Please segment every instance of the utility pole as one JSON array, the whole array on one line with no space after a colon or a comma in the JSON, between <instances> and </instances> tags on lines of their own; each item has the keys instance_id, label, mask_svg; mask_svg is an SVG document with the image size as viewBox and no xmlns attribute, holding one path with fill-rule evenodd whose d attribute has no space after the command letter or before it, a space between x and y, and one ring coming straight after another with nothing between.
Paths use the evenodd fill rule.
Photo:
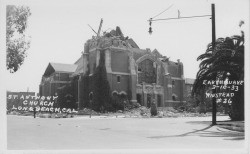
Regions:
<instances>
[{"instance_id":1,"label":"utility pole","mask_svg":"<svg viewBox=\"0 0 250 154\"><path fill-rule=\"evenodd\" d=\"M212 45L213 51L214 53L215 45L216 38L215 23L215 5L213 4L211 4L212 20ZM216 98L212 98L212 125L216 125L216 111L217 113L216 109L217 111L216 106ZM213 93L216 93L216 89L213 89ZM215 79L216 81L216 78Z\"/></svg>"},{"instance_id":2,"label":"utility pole","mask_svg":"<svg viewBox=\"0 0 250 154\"><path fill-rule=\"evenodd\" d=\"M178 9L178 17L176 18L171 18L159 19L155 19L151 18L147 21L149 21L149 34L152 34L153 30L152 32L152 23L153 21L168 20L180 19L195 18L208 17L208 16L212 17L210 18L212 22L212 47L214 52L215 46L216 37L216 33L215 28L216 30L215 23L215 4L211 4L211 15L206 15L194 16L182 17L180 16L180 12ZM213 98L212 101L212 125L216 125L216 111L217 113L216 104L216 98ZM213 93L216 93L216 91L217 90L213 89Z\"/></svg>"},{"instance_id":3,"label":"utility pole","mask_svg":"<svg viewBox=\"0 0 250 154\"><path fill-rule=\"evenodd\" d=\"M92 91L89 95L90 107L90 119L92 114L92 110L93 98L93 93Z\"/></svg>"}]
</instances>

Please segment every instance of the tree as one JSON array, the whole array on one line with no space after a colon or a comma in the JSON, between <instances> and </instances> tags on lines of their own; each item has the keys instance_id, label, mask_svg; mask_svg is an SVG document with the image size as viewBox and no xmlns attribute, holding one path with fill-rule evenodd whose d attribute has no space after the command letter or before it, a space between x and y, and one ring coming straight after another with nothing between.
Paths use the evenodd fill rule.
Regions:
<instances>
[{"instance_id":1,"label":"tree","mask_svg":"<svg viewBox=\"0 0 250 154\"><path fill-rule=\"evenodd\" d=\"M90 78L89 73L90 75L89 66L88 64L87 68L88 68L87 72L83 75L82 74L80 85L81 83L82 88L80 90L82 91L79 91L83 94L81 96L80 94L80 99L79 101L80 105L80 109L83 109L83 107L90 107L89 101L90 85Z\"/></svg>"},{"instance_id":2,"label":"tree","mask_svg":"<svg viewBox=\"0 0 250 154\"><path fill-rule=\"evenodd\" d=\"M7 62L6 61L7 69L12 73L13 73L17 71L23 63L26 56L26 50L28 50L30 46L30 42L27 38L25 31L27 27L27 21L29 16L31 15L29 7L24 6L20 6L8 5L6 8L6 52L7 52L6 56Z\"/></svg>"},{"instance_id":3,"label":"tree","mask_svg":"<svg viewBox=\"0 0 250 154\"><path fill-rule=\"evenodd\" d=\"M109 111L113 109L111 101L112 101L111 96L109 83L107 79L107 74L105 64L105 50L101 50L100 53L100 57L99 64L96 69L93 76L93 86L94 84L93 93L93 102L92 109L96 110L97 111L101 111L102 108Z\"/></svg>"},{"instance_id":4,"label":"tree","mask_svg":"<svg viewBox=\"0 0 250 154\"><path fill-rule=\"evenodd\" d=\"M59 104L59 107L62 108L69 108L74 109L72 108L76 109L77 107L76 101L74 97L74 88L71 82L70 84L68 84L62 87L58 90L58 100L57 100Z\"/></svg>"},{"instance_id":5,"label":"tree","mask_svg":"<svg viewBox=\"0 0 250 154\"><path fill-rule=\"evenodd\" d=\"M206 52L198 57L197 60L202 60L199 66L200 68L197 74L193 89L192 94L203 95L201 92L205 89L211 88L204 85L203 82L205 80L244 80L244 31L241 36L237 35L230 37L216 39L215 48L213 52L212 44L210 43L207 48ZM244 85L239 87L239 91L235 92L235 96L232 99L231 110L229 114L232 120L244 120Z\"/></svg>"}]
</instances>

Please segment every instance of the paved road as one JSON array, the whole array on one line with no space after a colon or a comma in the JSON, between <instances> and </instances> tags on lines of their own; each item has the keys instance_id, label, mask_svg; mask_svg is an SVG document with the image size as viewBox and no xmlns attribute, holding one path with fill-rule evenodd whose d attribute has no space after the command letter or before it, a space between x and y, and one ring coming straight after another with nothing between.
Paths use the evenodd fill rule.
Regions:
<instances>
[{"instance_id":1,"label":"paved road","mask_svg":"<svg viewBox=\"0 0 250 154\"><path fill-rule=\"evenodd\" d=\"M7 146L8 150L52 150L75 149L75 150L88 149L169 149L240 149L244 148L244 133L227 130L216 126L211 127L210 125L211 117L194 117L172 118L100 118L94 117L90 119L87 117L63 118L59 119L43 118L35 118L22 116L8 115L7 118ZM219 116L216 120L228 120L228 117Z\"/></svg>"}]
</instances>

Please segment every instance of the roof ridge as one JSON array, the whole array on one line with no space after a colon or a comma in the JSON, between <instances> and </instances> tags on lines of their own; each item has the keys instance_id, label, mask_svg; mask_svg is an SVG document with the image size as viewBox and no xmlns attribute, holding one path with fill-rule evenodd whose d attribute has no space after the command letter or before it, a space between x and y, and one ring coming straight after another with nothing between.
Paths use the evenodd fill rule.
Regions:
<instances>
[{"instance_id":1,"label":"roof ridge","mask_svg":"<svg viewBox=\"0 0 250 154\"><path fill-rule=\"evenodd\" d=\"M57 64L70 65L78 65L76 64L64 63L52 62L48 62L51 64Z\"/></svg>"}]
</instances>

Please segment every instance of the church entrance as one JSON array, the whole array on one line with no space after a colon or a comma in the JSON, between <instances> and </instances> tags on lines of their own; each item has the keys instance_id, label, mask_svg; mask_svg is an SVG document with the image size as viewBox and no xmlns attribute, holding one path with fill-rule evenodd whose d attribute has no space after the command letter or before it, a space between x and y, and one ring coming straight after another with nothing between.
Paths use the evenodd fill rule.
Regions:
<instances>
[{"instance_id":1,"label":"church entrance","mask_svg":"<svg viewBox=\"0 0 250 154\"><path fill-rule=\"evenodd\" d=\"M143 83L145 84L139 85L138 83L136 91L137 92L136 96L137 102L141 104L141 105L149 108L151 107L151 103L154 101L158 107L162 107L163 105L163 87L159 85L152 84L152 85Z\"/></svg>"},{"instance_id":2,"label":"church entrance","mask_svg":"<svg viewBox=\"0 0 250 154\"><path fill-rule=\"evenodd\" d=\"M159 94L157 94L157 107L161 107L161 103L162 99L161 101L161 95Z\"/></svg>"},{"instance_id":3,"label":"church entrance","mask_svg":"<svg viewBox=\"0 0 250 154\"><path fill-rule=\"evenodd\" d=\"M141 105L142 105L142 101L141 94L137 94L136 96L137 100L137 102Z\"/></svg>"}]
</instances>

